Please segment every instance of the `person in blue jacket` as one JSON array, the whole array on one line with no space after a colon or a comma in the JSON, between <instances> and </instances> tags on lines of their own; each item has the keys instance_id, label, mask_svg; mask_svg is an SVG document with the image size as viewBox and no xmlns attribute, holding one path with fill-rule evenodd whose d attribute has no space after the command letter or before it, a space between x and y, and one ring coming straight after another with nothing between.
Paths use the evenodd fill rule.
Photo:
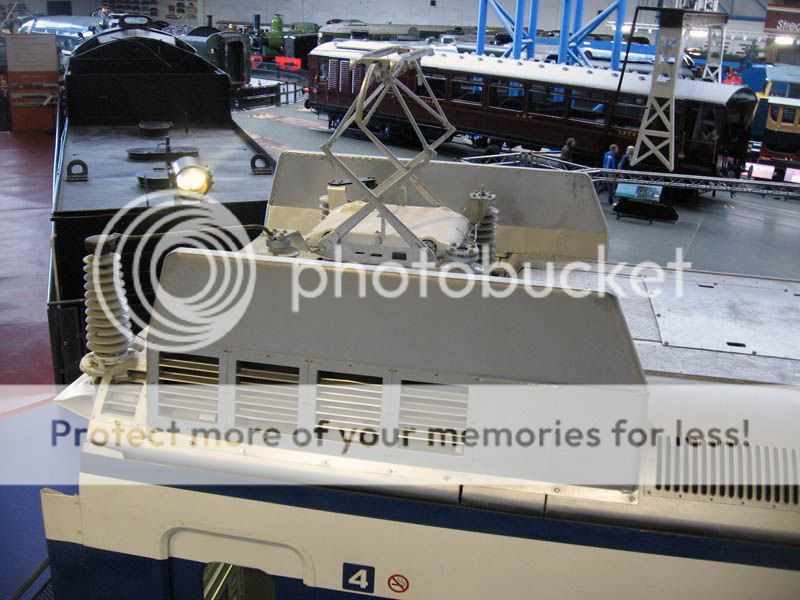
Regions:
<instances>
[{"instance_id":1,"label":"person in blue jacket","mask_svg":"<svg viewBox=\"0 0 800 600\"><path fill-rule=\"evenodd\" d=\"M634 146L628 146L625 152L619 161L616 167L619 170L626 170L630 169L634 151ZM616 205L616 196L615 192L618 184L612 184L609 193L609 203Z\"/></svg>"},{"instance_id":2,"label":"person in blue jacket","mask_svg":"<svg viewBox=\"0 0 800 600\"><path fill-rule=\"evenodd\" d=\"M618 146L615 144L611 144L608 151L604 154L602 165L603 169L617 169L617 156ZM613 204L615 186L612 184L606 184L608 189L608 203Z\"/></svg>"},{"instance_id":3,"label":"person in blue jacket","mask_svg":"<svg viewBox=\"0 0 800 600\"><path fill-rule=\"evenodd\" d=\"M628 146L625 153L618 162L617 167L618 170L626 170L630 169L631 163L633 156L634 150L634 146Z\"/></svg>"}]
</instances>

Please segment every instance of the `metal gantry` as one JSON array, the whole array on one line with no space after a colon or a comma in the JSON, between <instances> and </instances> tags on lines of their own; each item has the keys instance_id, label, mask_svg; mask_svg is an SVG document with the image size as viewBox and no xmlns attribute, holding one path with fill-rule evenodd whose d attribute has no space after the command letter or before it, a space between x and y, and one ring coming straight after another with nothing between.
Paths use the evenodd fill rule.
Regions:
<instances>
[{"instance_id":1,"label":"metal gantry","mask_svg":"<svg viewBox=\"0 0 800 600\"><path fill-rule=\"evenodd\" d=\"M616 15L616 26L613 39L611 65L612 69L619 70L625 12L627 7L627 0L615 0L599 14L583 25L584 0L564 0L562 8L558 60L562 63L575 63L590 67L591 63L581 48L583 41L612 14ZM487 20L491 10L512 38L512 47L504 54L518 60L522 58L533 59L535 51L539 4L539 0L516 0L513 16L498 0L479 0L477 30L476 52L479 56L485 53ZM525 21L527 11L527 24Z\"/></svg>"},{"instance_id":2,"label":"metal gantry","mask_svg":"<svg viewBox=\"0 0 800 600\"><path fill-rule=\"evenodd\" d=\"M800 185L788 183L743 179L735 179L681 174L595 168L560 160L557 154L528 151L469 157L461 159L465 162L503 166L522 166L534 168L545 168L566 170L587 174L594 182L638 184L707 192L751 193L787 199L800 200Z\"/></svg>"},{"instance_id":3,"label":"metal gantry","mask_svg":"<svg viewBox=\"0 0 800 600\"><path fill-rule=\"evenodd\" d=\"M582 44L590 34L603 24L611 15L615 15L615 23L611 56L611 70L620 70L620 62L626 12L627 8L627 0L616 0L585 24L581 26L583 7L582 0L575 0L580 3L576 5L574 25L574 31L570 34L568 29L562 29L568 34L560 36L562 44L559 48L559 62L569 62L588 67L593 65L582 49ZM570 8L565 1L564 11L569 12ZM562 18L562 24L569 21Z\"/></svg>"},{"instance_id":4,"label":"metal gantry","mask_svg":"<svg viewBox=\"0 0 800 600\"><path fill-rule=\"evenodd\" d=\"M674 145L675 119L675 89L679 76L685 42L689 33L684 27L684 12L679 10L665 9L660 13L660 24L653 65L650 90L641 126L638 132L631 164L635 165L649 157L653 156L670 171L674 171L675 159Z\"/></svg>"},{"instance_id":5,"label":"metal gantry","mask_svg":"<svg viewBox=\"0 0 800 600\"><path fill-rule=\"evenodd\" d=\"M635 165L652 157L671 173L675 167L675 88L680 75L684 48L692 30L707 30L708 51L703 76L706 80L719 82L721 78L726 14L715 11L717 7L716 0L689 3L689 7L701 10L685 10L686 2L680 2L682 8L637 7L636 16L642 10L657 12L659 27L649 93L641 125L637 134L631 164ZM616 0L587 23L582 25L584 2L580 0L563 0L558 56L560 63L576 63L590 68L592 64L582 47L586 37L614 13L616 18L612 48L611 69L617 71L621 69L620 60L627 0ZM517 0L513 17L497 0L479 0L477 54L484 54L487 16L490 8L513 38L512 47L505 53L519 60L524 52L529 60L534 57L539 0ZM526 6L528 11L528 28L524 25ZM635 16L631 29L635 28L636 20Z\"/></svg>"},{"instance_id":6,"label":"metal gantry","mask_svg":"<svg viewBox=\"0 0 800 600\"><path fill-rule=\"evenodd\" d=\"M490 8L514 41L512 47L504 56L512 56L516 59L522 58L523 50L527 58L533 59L535 49L536 27L539 0L530 0L528 26L526 30L524 19L528 0L516 0L515 11L513 17L498 0L478 0L478 15L476 49L476 54L481 55L485 54L487 19Z\"/></svg>"},{"instance_id":7,"label":"metal gantry","mask_svg":"<svg viewBox=\"0 0 800 600\"><path fill-rule=\"evenodd\" d=\"M703 80L722 83L725 30L724 25L720 26L715 26L710 26L708 30L706 61L702 76Z\"/></svg>"},{"instance_id":8,"label":"metal gantry","mask_svg":"<svg viewBox=\"0 0 800 600\"><path fill-rule=\"evenodd\" d=\"M635 165L652 156L658 160L668 171L673 171L675 166L675 87L679 78L685 44L692 29L705 28L709 30L709 41L713 37L719 44L715 76L719 76L722 56L722 30L727 22L727 17L724 13L688 11L677 9L659 9L659 30L654 59L650 90L642 123L637 135L634 153L631 165ZM716 34L712 34L711 30L721 30ZM709 46L709 60L711 54Z\"/></svg>"}]
</instances>

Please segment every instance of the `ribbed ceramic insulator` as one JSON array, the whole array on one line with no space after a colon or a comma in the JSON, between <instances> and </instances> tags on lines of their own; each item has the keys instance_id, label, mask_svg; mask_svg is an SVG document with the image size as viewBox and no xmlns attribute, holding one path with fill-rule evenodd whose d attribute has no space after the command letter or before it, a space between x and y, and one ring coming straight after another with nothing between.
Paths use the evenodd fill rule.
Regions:
<instances>
[{"instance_id":1,"label":"ribbed ceramic insulator","mask_svg":"<svg viewBox=\"0 0 800 600\"><path fill-rule=\"evenodd\" d=\"M119 253L111 253L102 255L90 254L84 257L84 296L87 342L88 347L98 360L108 364L118 362L127 356L133 340L127 301L125 295L125 288L121 273Z\"/></svg>"}]
</instances>

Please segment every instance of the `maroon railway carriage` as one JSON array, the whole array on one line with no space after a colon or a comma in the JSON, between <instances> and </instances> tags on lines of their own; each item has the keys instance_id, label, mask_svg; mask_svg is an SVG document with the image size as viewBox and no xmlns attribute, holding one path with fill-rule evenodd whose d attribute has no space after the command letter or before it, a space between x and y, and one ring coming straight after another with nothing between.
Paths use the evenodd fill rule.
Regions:
<instances>
[{"instance_id":1,"label":"maroon railway carriage","mask_svg":"<svg viewBox=\"0 0 800 600\"><path fill-rule=\"evenodd\" d=\"M598 164L610 144L615 143L621 149L634 144L643 116L651 81L650 76L628 73L619 86L620 73L556 64L460 54L448 52L422 58L423 73L450 120L460 133L470 136L478 147L487 148L490 153L504 143L532 148L560 148L568 137L576 138L575 159L585 164ZM676 172L706 175L730 175L737 172L745 161L751 119L757 98L750 88L682 79L677 82L675 104ZM309 107L329 116L329 126L335 127L355 97L364 77L364 65L353 67L352 60L366 52L386 47L387 43L346 40L319 45L309 56ZM400 139L411 136L398 102L389 100L382 105L374 120L378 131ZM423 123L429 122L428 134L433 137L440 133L424 110L417 108L414 115ZM425 88L410 71L405 83L421 95L427 95ZM638 167L644 170L664 170L656 159L649 158Z\"/></svg>"}]
</instances>

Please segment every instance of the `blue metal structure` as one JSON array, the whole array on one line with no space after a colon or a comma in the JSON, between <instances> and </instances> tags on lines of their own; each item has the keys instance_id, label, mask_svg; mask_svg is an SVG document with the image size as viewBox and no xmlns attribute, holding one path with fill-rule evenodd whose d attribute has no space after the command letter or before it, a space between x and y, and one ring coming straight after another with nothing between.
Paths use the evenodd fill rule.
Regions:
<instances>
[{"instance_id":1,"label":"blue metal structure","mask_svg":"<svg viewBox=\"0 0 800 600\"><path fill-rule=\"evenodd\" d=\"M591 66L590 62L581 49L582 43L594 30L613 14L615 14L615 28L612 46L611 66L612 70L619 70L622 44L624 19L627 6L627 0L617 0L611 4L583 26L579 26L579 9L582 13L582 0L577 0L576 6L574 31L568 37L567 43L561 43L565 50L564 54L559 53L559 62L574 63ZM569 5L565 2L565 10ZM562 17L562 23L566 20Z\"/></svg>"},{"instance_id":2,"label":"blue metal structure","mask_svg":"<svg viewBox=\"0 0 800 600\"><path fill-rule=\"evenodd\" d=\"M569 40L569 34L570 18L572 10L572 0L563 0L563 7L561 21L559 43L559 50L558 57L559 63L566 63L570 62L569 58L569 50L568 46Z\"/></svg>"},{"instance_id":3,"label":"blue metal structure","mask_svg":"<svg viewBox=\"0 0 800 600\"><path fill-rule=\"evenodd\" d=\"M517 0L514 17L502 6L498 0L479 0L476 49L477 54L481 55L485 53L487 15L490 7L513 40L512 49L505 55L511 55L517 59L521 58L524 45L528 59L532 58L535 46L535 25L538 12L538 0L530 0L530 15L529 26L526 32L524 24L524 19L527 2L523 0ZM533 30L533 36L529 35Z\"/></svg>"},{"instance_id":4,"label":"blue metal structure","mask_svg":"<svg viewBox=\"0 0 800 600\"><path fill-rule=\"evenodd\" d=\"M574 63L586 66L592 66L581 47L582 42L611 15L615 13L615 28L612 47L611 68L619 71L622 44L624 19L628 0L616 0L583 26L584 0L564 0L562 9L558 59L560 63ZM536 41L536 30L538 18L539 0L517 0L513 17L497 0L478 0L478 15L476 53L480 55L485 54L487 18L490 8L513 40L512 48L504 54L518 60L524 57L530 59L534 57ZM525 26L525 18L526 8L528 12L527 28Z\"/></svg>"},{"instance_id":5,"label":"blue metal structure","mask_svg":"<svg viewBox=\"0 0 800 600\"><path fill-rule=\"evenodd\" d=\"M572 31L577 31L581 26L583 18L584 0L575 0L575 5L573 25Z\"/></svg>"}]
</instances>

